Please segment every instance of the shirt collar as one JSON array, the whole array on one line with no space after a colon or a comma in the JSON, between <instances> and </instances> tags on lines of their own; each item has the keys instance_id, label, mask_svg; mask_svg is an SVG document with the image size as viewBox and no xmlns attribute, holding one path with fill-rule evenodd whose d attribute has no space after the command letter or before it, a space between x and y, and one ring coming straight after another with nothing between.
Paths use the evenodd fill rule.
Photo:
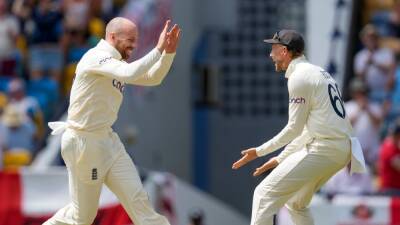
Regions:
<instances>
[{"instance_id":1,"label":"shirt collar","mask_svg":"<svg viewBox=\"0 0 400 225\"><path fill-rule=\"evenodd\" d=\"M291 74L295 71L296 65L300 63L305 62L307 61L304 55L302 55L294 59L290 62L285 74L285 77L288 78L289 78Z\"/></svg>"},{"instance_id":2,"label":"shirt collar","mask_svg":"<svg viewBox=\"0 0 400 225\"><path fill-rule=\"evenodd\" d=\"M97 45L96 47L101 50L105 51L111 54L113 58L120 60L122 59L122 57L118 50L106 41L103 39L101 39Z\"/></svg>"}]
</instances>

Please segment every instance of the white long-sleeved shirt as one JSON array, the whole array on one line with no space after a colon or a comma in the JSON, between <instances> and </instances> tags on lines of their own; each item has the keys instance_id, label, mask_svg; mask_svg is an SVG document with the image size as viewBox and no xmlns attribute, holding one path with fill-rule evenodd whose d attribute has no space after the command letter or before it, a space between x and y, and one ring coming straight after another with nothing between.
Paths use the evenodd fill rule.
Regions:
<instances>
[{"instance_id":1,"label":"white long-sleeved shirt","mask_svg":"<svg viewBox=\"0 0 400 225\"><path fill-rule=\"evenodd\" d=\"M300 147L308 143L313 139L336 139L349 138L353 133L351 125L346 115L344 107L338 87L335 81L329 74L319 67L309 63L304 56L302 56L291 61L286 72L285 76L288 80L289 102L289 117L287 125L277 135L267 142L256 148L258 156L262 156L270 153L286 145L286 147L277 158L278 162L281 161Z\"/></svg>"},{"instance_id":2,"label":"white long-sleeved shirt","mask_svg":"<svg viewBox=\"0 0 400 225\"><path fill-rule=\"evenodd\" d=\"M161 53L155 48L142 58L131 63L123 61L120 53L105 40L101 40L95 47L91 49L85 54L77 65L76 74L72 87L71 92L67 123L69 127L78 130L92 132L111 128L117 117L118 112L123 99L123 91L126 83L130 84L150 86L159 85L170 69L175 53L171 54Z\"/></svg>"}]
</instances>

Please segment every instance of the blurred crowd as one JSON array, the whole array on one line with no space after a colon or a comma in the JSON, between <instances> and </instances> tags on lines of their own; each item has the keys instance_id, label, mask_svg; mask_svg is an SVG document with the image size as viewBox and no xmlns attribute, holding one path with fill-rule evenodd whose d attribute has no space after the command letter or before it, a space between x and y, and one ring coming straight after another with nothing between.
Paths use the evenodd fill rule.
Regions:
<instances>
[{"instance_id":1,"label":"blurred crowd","mask_svg":"<svg viewBox=\"0 0 400 225\"><path fill-rule=\"evenodd\" d=\"M48 131L45 125L50 120L57 119L67 106L67 98L72 82L76 65L83 54L103 37L105 25L111 18L119 14L127 0L0 0L0 168L11 169L23 165L29 165L32 159L43 146ZM346 113L354 128L355 134L361 142L368 168L368 173L349 176L348 168L345 168L336 175L323 187L322 192L330 196L337 194L400 194L400 0L384 0L391 3L389 8L371 11L359 33L360 47L353 60L354 76L348 85L351 95L350 100L345 103ZM370 0L366 2L377 2Z\"/></svg>"},{"instance_id":2,"label":"blurred crowd","mask_svg":"<svg viewBox=\"0 0 400 225\"><path fill-rule=\"evenodd\" d=\"M345 103L346 112L353 126L355 134L359 139L363 149L369 173L363 174L357 174L350 176L348 172L349 168L345 168L332 178L321 191L331 196L338 194L375 194L400 195L400 0L394 0L385 2L390 3L390 8L371 10L359 34L360 48L353 60L354 76L348 85L351 99ZM374 5L378 1L366 1L367 5Z\"/></svg>"},{"instance_id":3,"label":"blurred crowd","mask_svg":"<svg viewBox=\"0 0 400 225\"><path fill-rule=\"evenodd\" d=\"M33 158L44 145L44 139L47 135L47 122L56 119L67 109L67 98L72 82L77 62L86 51L95 45L103 36L106 22L118 14L126 2L125 0L0 0L0 153L0 168L12 169L22 165L29 165Z\"/></svg>"}]
</instances>

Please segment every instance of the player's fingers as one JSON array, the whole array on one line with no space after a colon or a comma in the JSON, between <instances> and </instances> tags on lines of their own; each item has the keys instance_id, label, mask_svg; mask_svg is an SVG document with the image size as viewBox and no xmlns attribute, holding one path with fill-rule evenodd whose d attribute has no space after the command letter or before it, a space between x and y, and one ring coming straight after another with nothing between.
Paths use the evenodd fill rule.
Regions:
<instances>
[{"instance_id":1,"label":"player's fingers","mask_svg":"<svg viewBox=\"0 0 400 225\"><path fill-rule=\"evenodd\" d=\"M166 33L169 35L174 34L175 33L177 28L177 24L174 24L171 29L168 29L170 30Z\"/></svg>"},{"instance_id":2,"label":"player's fingers","mask_svg":"<svg viewBox=\"0 0 400 225\"><path fill-rule=\"evenodd\" d=\"M246 150L244 150L240 153L243 155L249 154L248 153L252 150L248 149Z\"/></svg>"},{"instance_id":3,"label":"player's fingers","mask_svg":"<svg viewBox=\"0 0 400 225\"><path fill-rule=\"evenodd\" d=\"M260 175L259 169L258 168L253 172L253 176L256 176Z\"/></svg>"},{"instance_id":4,"label":"player's fingers","mask_svg":"<svg viewBox=\"0 0 400 225\"><path fill-rule=\"evenodd\" d=\"M267 170L256 169L256 170L253 174L253 176L258 176L265 172Z\"/></svg>"},{"instance_id":5,"label":"player's fingers","mask_svg":"<svg viewBox=\"0 0 400 225\"><path fill-rule=\"evenodd\" d=\"M179 41L181 31L180 27L176 33L176 39Z\"/></svg>"},{"instance_id":6,"label":"player's fingers","mask_svg":"<svg viewBox=\"0 0 400 225\"><path fill-rule=\"evenodd\" d=\"M179 42L181 29L177 26L176 30L170 35L173 35L173 38L175 43Z\"/></svg>"},{"instance_id":7,"label":"player's fingers","mask_svg":"<svg viewBox=\"0 0 400 225\"><path fill-rule=\"evenodd\" d=\"M171 20L167 20L164 26L163 31L165 34L167 32L169 25L170 27Z\"/></svg>"},{"instance_id":8,"label":"player's fingers","mask_svg":"<svg viewBox=\"0 0 400 225\"><path fill-rule=\"evenodd\" d=\"M266 171L268 170L266 169L262 169L264 168L260 167L258 168L257 168L253 174L253 176L258 176L265 172Z\"/></svg>"},{"instance_id":9,"label":"player's fingers","mask_svg":"<svg viewBox=\"0 0 400 225\"><path fill-rule=\"evenodd\" d=\"M179 29L176 23L167 34L168 40L171 42L176 42L176 33L177 33Z\"/></svg>"},{"instance_id":10,"label":"player's fingers","mask_svg":"<svg viewBox=\"0 0 400 225\"><path fill-rule=\"evenodd\" d=\"M264 164L260 167L256 168L256 170L253 174L253 176L257 176L263 173L272 168L272 164L271 164L267 162L267 163Z\"/></svg>"},{"instance_id":11,"label":"player's fingers","mask_svg":"<svg viewBox=\"0 0 400 225\"><path fill-rule=\"evenodd\" d=\"M180 29L178 29L175 33L171 34L170 39L171 44L173 44L176 48L177 43L179 42L180 36Z\"/></svg>"},{"instance_id":12,"label":"player's fingers","mask_svg":"<svg viewBox=\"0 0 400 225\"><path fill-rule=\"evenodd\" d=\"M248 162L246 158L247 157L243 157L237 161L232 165L232 169L237 169L241 167L247 163Z\"/></svg>"},{"instance_id":13,"label":"player's fingers","mask_svg":"<svg viewBox=\"0 0 400 225\"><path fill-rule=\"evenodd\" d=\"M179 28L177 24L174 24L171 30L171 32L175 34L178 30Z\"/></svg>"}]
</instances>

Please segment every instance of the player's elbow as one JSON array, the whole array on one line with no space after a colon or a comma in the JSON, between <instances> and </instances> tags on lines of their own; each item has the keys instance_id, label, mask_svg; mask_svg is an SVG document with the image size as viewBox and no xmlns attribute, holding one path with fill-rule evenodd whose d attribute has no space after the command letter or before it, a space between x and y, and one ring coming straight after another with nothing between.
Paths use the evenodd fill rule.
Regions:
<instances>
[{"instance_id":1,"label":"player's elbow","mask_svg":"<svg viewBox=\"0 0 400 225\"><path fill-rule=\"evenodd\" d=\"M161 84L167 73L166 71L158 70L150 70L144 77L147 83L152 86L157 86Z\"/></svg>"},{"instance_id":2,"label":"player's elbow","mask_svg":"<svg viewBox=\"0 0 400 225\"><path fill-rule=\"evenodd\" d=\"M157 86L161 84L162 83L162 79L153 79L155 80L151 80L151 81L147 83L147 86Z\"/></svg>"},{"instance_id":3,"label":"player's elbow","mask_svg":"<svg viewBox=\"0 0 400 225\"><path fill-rule=\"evenodd\" d=\"M162 82L162 80L142 80L139 82L136 81L131 84L135 84L145 86L157 86L161 84Z\"/></svg>"},{"instance_id":4,"label":"player's elbow","mask_svg":"<svg viewBox=\"0 0 400 225\"><path fill-rule=\"evenodd\" d=\"M153 86L157 86L162 84L161 83L163 82L163 79L158 79L154 81Z\"/></svg>"},{"instance_id":5,"label":"player's elbow","mask_svg":"<svg viewBox=\"0 0 400 225\"><path fill-rule=\"evenodd\" d=\"M159 80L155 81L149 84L149 86L157 86L161 84L162 82L162 80Z\"/></svg>"}]
</instances>

